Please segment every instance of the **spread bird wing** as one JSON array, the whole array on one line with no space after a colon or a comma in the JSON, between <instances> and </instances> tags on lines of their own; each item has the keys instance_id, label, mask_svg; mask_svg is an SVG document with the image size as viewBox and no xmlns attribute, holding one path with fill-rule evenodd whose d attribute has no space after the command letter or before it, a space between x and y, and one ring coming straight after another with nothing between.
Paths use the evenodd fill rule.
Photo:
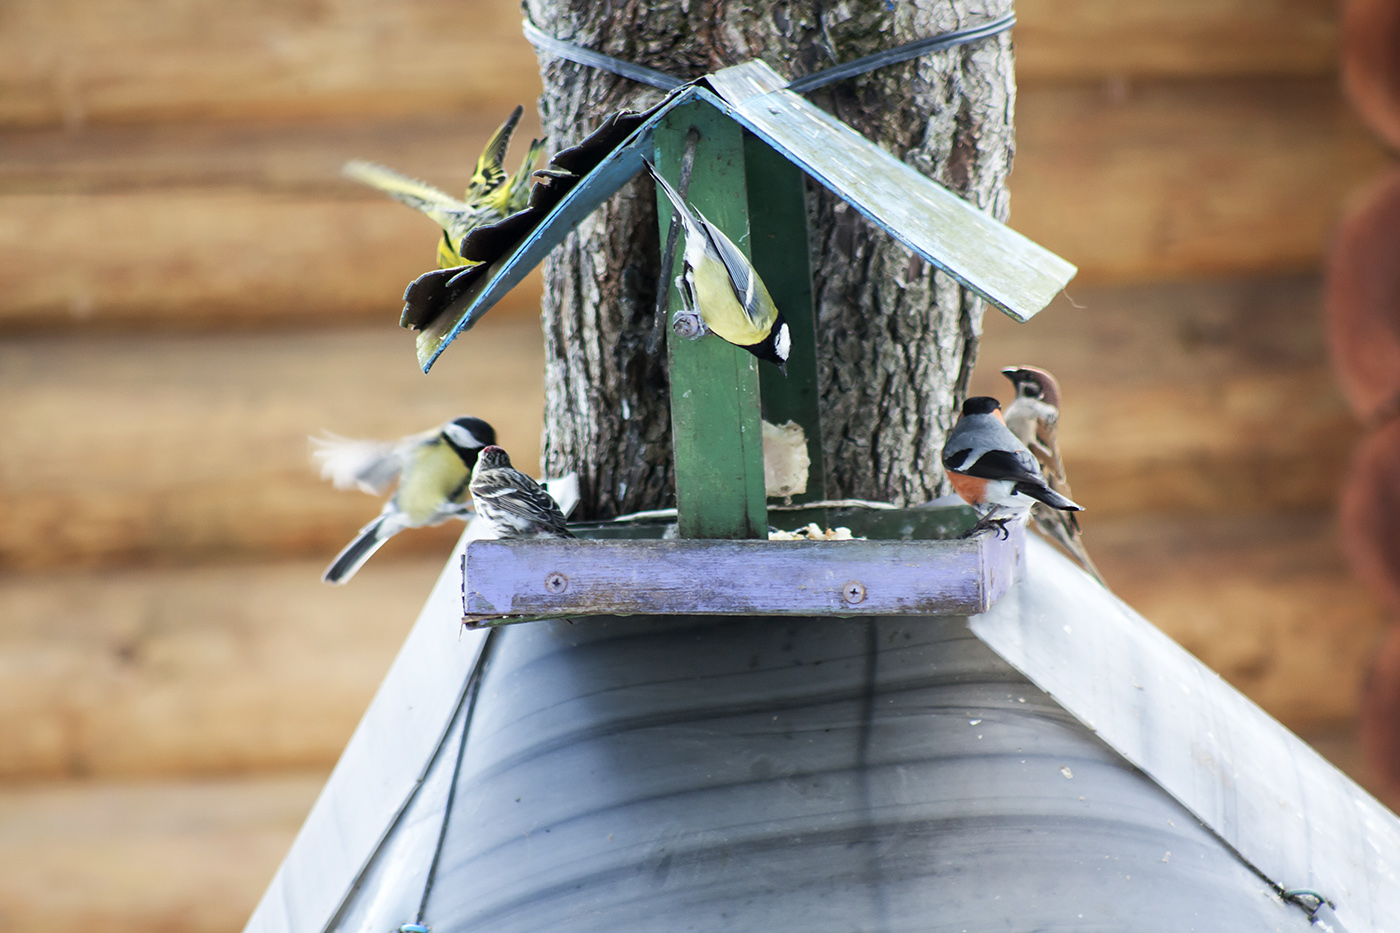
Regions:
<instances>
[{"instance_id":1,"label":"spread bird wing","mask_svg":"<svg viewBox=\"0 0 1400 933\"><path fill-rule=\"evenodd\" d=\"M500 187L507 179L503 163L515 128L523 113L523 106L518 104L506 122L491 136L478 159L476 167L467 189L467 201L474 201Z\"/></svg>"}]
</instances>

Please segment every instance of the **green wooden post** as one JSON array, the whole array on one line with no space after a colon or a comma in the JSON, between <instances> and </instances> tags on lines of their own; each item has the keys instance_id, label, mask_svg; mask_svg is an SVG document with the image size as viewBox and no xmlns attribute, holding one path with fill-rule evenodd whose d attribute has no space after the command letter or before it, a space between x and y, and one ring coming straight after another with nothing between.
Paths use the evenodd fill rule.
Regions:
<instances>
[{"instance_id":1,"label":"green wooden post","mask_svg":"<svg viewBox=\"0 0 1400 933\"><path fill-rule=\"evenodd\" d=\"M683 538L766 538L767 525L761 431L759 365L756 357L712 335L692 341L667 333L679 532ZM673 185L678 184L687 133L694 127L700 133L687 199L747 253L749 246L749 204L745 181L745 154L742 128L709 105L698 103L676 108L659 123L654 134L657 168ZM673 212L664 195L657 196L663 245ZM668 321L682 305L673 283L663 283L669 290ZM677 245L675 272L680 272L684 236Z\"/></svg>"},{"instance_id":2,"label":"green wooden post","mask_svg":"<svg viewBox=\"0 0 1400 933\"><path fill-rule=\"evenodd\" d=\"M822 436L818 400L816 339L808 242L804 176L800 169L757 137L745 132L743 141L747 168L751 259L789 325L792 345L785 378L776 367L760 365L763 418L773 424L796 422L805 432L810 469L805 493L791 497L795 503L818 501L826 498Z\"/></svg>"}]
</instances>

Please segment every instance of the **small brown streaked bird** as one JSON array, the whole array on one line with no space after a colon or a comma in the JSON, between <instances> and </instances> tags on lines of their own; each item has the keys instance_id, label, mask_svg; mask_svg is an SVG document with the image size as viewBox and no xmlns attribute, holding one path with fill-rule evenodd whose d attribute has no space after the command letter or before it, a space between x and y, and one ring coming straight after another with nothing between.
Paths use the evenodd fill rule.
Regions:
<instances>
[{"instance_id":1,"label":"small brown streaked bird","mask_svg":"<svg viewBox=\"0 0 1400 933\"><path fill-rule=\"evenodd\" d=\"M469 487L477 514L488 523L496 538L571 538L575 537L566 527L564 514L551 494L532 478L512 466L508 453L498 446L488 446L481 450L472 472Z\"/></svg>"},{"instance_id":2,"label":"small brown streaked bird","mask_svg":"<svg viewBox=\"0 0 1400 933\"><path fill-rule=\"evenodd\" d=\"M960 418L949 433L942 451L942 461L954 491L979 512L981 519L967 534L993 526L1004 538L1007 523L1025 519L1034 504L1039 503L1056 510L1081 511L1080 506L1048 486L1035 458L1008 428L1004 421L998 399L981 396L967 399L962 406Z\"/></svg>"},{"instance_id":3,"label":"small brown streaked bird","mask_svg":"<svg viewBox=\"0 0 1400 933\"><path fill-rule=\"evenodd\" d=\"M1005 412L1006 425L1035 457L1050 488L1067 498L1072 495L1058 446L1057 435L1061 398L1058 383L1048 371L1030 366L1005 367L1002 372L1015 386L1016 396ZM1032 522L1042 535L1065 550L1076 562L1102 584L1103 580L1083 545L1081 529L1076 514L1037 505L1032 508Z\"/></svg>"}]
</instances>

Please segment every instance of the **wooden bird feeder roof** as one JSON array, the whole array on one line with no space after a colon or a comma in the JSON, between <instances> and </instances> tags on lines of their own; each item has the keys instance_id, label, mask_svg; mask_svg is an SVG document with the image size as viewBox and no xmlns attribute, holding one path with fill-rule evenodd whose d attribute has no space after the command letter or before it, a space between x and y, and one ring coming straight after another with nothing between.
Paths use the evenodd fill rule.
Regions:
<instances>
[{"instance_id":1,"label":"wooden bird feeder roof","mask_svg":"<svg viewBox=\"0 0 1400 933\"><path fill-rule=\"evenodd\" d=\"M695 103L709 107L755 136L853 206L868 219L932 264L1012 317L1023 322L1045 307L1076 273L1074 266L995 220L785 87L787 82L763 62L753 61L725 69L677 90L567 193L518 244L471 275L471 283L418 337L419 362L426 373L449 343L470 327L520 281L591 212L644 169L643 158L653 155L655 129L672 113Z\"/></svg>"}]
</instances>

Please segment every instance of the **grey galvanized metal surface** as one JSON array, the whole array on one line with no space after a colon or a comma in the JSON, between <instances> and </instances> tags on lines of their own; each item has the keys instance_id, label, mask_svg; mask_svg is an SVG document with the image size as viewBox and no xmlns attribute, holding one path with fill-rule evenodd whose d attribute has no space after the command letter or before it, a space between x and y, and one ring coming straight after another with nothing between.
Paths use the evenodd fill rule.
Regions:
<instances>
[{"instance_id":1,"label":"grey galvanized metal surface","mask_svg":"<svg viewBox=\"0 0 1400 933\"><path fill-rule=\"evenodd\" d=\"M1122 602L1078 572L1050 546L1034 538L1027 543L1027 578L990 611L971 620L971 628L981 639L1188 808L1266 878L1283 889L1310 889L1335 902L1335 915L1349 933L1394 933L1400 929L1400 820L1291 733Z\"/></svg>"},{"instance_id":2,"label":"grey galvanized metal surface","mask_svg":"<svg viewBox=\"0 0 1400 933\"><path fill-rule=\"evenodd\" d=\"M423 918L434 933L729 931L1062 931L1300 933L1313 929L1302 911L1285 904L1231 850L1165 793L970 634L964 618L601 618L512 626L493 631L435 882ZM416 905L422 879L402 872L402 895L367 885L357 897ZM378 924L343 929L384 933L393 912L383 912Z\"/></svg>"},{"instance_id":3,"label":"grey galvanized metal surface","mask_svg":"<svg viewBox=\"0 0 1400 933\"><path fill-rule=\"evenodd\" d=\"M426 373L450 342L472 325L519 282L593 210L643 169L642 156L652 156L652 130L674 108L700 101L716 108L768 143L901 242L1016 319L1024 321L1042 309L1075 274L1075 267L985 214L794 93L780 90L786 82L760 61L724 69L706 79L720 94L692 84L674 92L666 104L569 192L512 253L497 261L478 286L465 293L417 338L420 364Z\"/></svg>"},{"instance_id":4,"label":"grey galvanized metal surface","mask_svg":"<svg viewBox=\"0 0 1400 933\"><path fill-rule=\"evenodd\" d=\"M460 558L449 561L413 628L283 862L245 928L248 933L314 933L327 927L404 809L411 804L448 729L486 633L463 632L456 622L460 614ZM458 545L459 553L480 528L470 525Z\"/></svg>"},{"instance_id":5,"label":"grey galvanized metal surface","mask_svg":"<svg viewBox=\"0 0 1400 933\"><path fill-rule=\"evenodd\" d=\"M1001 597L1014 579L1025 538L1023 527L1012 527L1006 539L989 530L969 538L938 541L835 541L611 540L606 541L486 540L470 543L464 558L464 615L469 622L494 624L528 618L603 615L858 615L968 613L983 611Z\"/></svg>"},{"instance_id":6,"label":"grey galvanized metal surface","mask_svg":"<svg viewBox=\"0 0 1400 933\"><path fill-rule=\"evenodd\" d=\"M785 88L788 82L762 61L752 61L713 73L706 79L744 125L909 248L1016 319L1025 321L1047 305L1075 274L1077 268L1004 225L909 166L818 107Z\"/></svg>"}]
</instances>

